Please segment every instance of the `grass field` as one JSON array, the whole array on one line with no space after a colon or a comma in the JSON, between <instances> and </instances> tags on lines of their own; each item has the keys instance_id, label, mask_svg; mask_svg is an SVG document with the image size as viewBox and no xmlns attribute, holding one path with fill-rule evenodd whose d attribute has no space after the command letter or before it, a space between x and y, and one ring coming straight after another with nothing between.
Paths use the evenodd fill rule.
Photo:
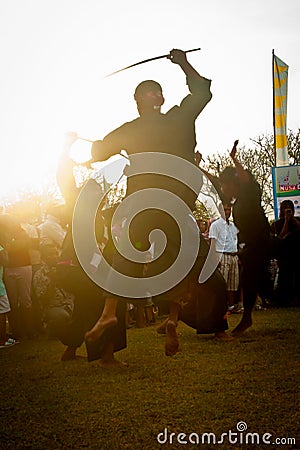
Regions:
<instances>
[{"instance_id":1,"label":"grass field","mask_svg":"<svg viewBox=\"0 0 300 450\"><path fill-rule=\"evenodd\" d=\"M62 363L59 358L64 348L60 342L44 338L34 341L25 341L14 347L0 350L1 396L0 449L31 450L72 449L119 450L196 448L207 449L218 448L227 449L300 448L299 431L299 362L300 308L254 311L254 326L243 337L231 342L218 342L210 335L196 335L194 330L181 323L178 328L180 339L180 352L173 358L164 357L164 337L156 333L156 326L128 330L128 347L117 355L120 360L129 362L129 368L101 369L96 362L89 363L84 359ZM237 323L241 316L234 315L228 318L231 330ZM264 438L275 444L265 445L261 439L266 432L271 435ZM217 444L213 444L213 435L202 437L202 433L215 433ZM85 356L85 349L83 345L79 353ZM288 442L288 438L296 438L296 443Z\"/></svg>"}]
</instances>

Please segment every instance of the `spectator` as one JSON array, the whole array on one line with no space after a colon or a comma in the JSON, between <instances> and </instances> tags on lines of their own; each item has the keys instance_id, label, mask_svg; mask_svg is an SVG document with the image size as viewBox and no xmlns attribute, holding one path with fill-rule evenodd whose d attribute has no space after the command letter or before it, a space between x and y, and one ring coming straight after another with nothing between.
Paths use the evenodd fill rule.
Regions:
<instances>
[{"instance_id":1,"label":"spectator","mask_svg":"<svg viewBox=\"0 0 300 450\"><path fill-rule=\"evenodd\" d=\"M16 343L15 339L7 337L6 322L7 313L11 312L10 311L10 306L6 291L5 285L3 281L3 267L7 262L7 255L3 245L5 245L5 240L3 236L0 236L0 348L5 348L10 347Z\"/></svg>"},{"instance_id":2,"label":"spectator","mask_svg":"<svg viewBox=\"0 0 300 450\"><path fill-rule=\"evenodd\" d=\"M275 291L275 303L281 306L295 306L300 304L300 300L298 284L300 277L299 252L300 244L300 219L294 216L294 203L290 200L283 200L280 205L280 212L279 219L271 224L271 231L276 243L275 248L275 257L277 258L279 271L278 276L277 287Z\"/></svg>"},{"instance_id":3,"label":"spectator","mask_svg":"<svg viewBox=\"0 0 300 450\"><path fill-rule=\"evenodd\" d=\"M41 266L40 243L40 238L38 224L38 218L36 212L30 203L19 203L21 204L16 204L14 210L20 222L22 228L30 238L30 243L29 254L32 267L32 280L35 273ZM41 311L39 307L39 303L32 285L31 286L32 313L33 317L33 334L36 336L43 333L43 328L41 315Z\"/></svg>"},{"instance_id":4,"label":"spectator","mask_svg":"<svg viewBox=\"0 0 300 450\"><path fill-rule=\"evenodd\" d=\"M210 227L209 232L210 243L219 255L220 260L219 269L224 278L226 283L227 299L227 304L229 313L234 313L236 295L239 285L238 245L238 230L234 224L229 219L231 215L232 208L232 204L220 204L220 210L221 216L217 220L213 221Z\"/></svg>"},{"instance_id":5,"label":"spectator","mask_svg":"<svg viewBox=\"0 0 300 450\"><path fill-rule=\"evenodd\" d=\"M201 234L207 241L209 238L209 224L208 220L202 219L198 219L197 222L197 224L199 228Z\"/></svg>"},{"instance_id":6,"label":"spectator","mask_svg":"<svg viewBox=\"0 0 300 450\"><path fill-rule=\"evenodd\" d=\"M7 227L9 238L8 242L6 246L8 258L4 273L4 280L10 304L11 310L8 316L11 329L14 338L26 337L33 338L33 328L32 305L31 294L32 272L32 267L29 252L31 241L27 234L22 228L19 222L12 216L8 216Z\"/></svg>"},{"instance_id":7,"label":"spectator","mask_svg":"<svg viewBox=\"0 0 300 450\"><path fill-rule=\"evenodd\" d=\"M58 252L56 246L53 244L46 244L41 246L41 266L35 273L33 277L33 285L34 291L39 303L42 314L42 319L50 336L59 337L65 334L67 327L71 320L74 304L74 300L73 296L64 290L58 288L56 277L56 267L58 260Z\"/></svg>"},{"instance_id":8,"label":"spectator","mask_svg":"<svg viewBox=\"0 0 300 450\"><path fill-rule=\"evenodd\" d=\"M53 204L55 205L51 205L47 208L45 220L39 226L40 240L41 244L55 244L60 253L62 246L63 242L66 235L66 230L62 227L63 209L63 205L57 205Z\"/></svg>"}]
</instances>

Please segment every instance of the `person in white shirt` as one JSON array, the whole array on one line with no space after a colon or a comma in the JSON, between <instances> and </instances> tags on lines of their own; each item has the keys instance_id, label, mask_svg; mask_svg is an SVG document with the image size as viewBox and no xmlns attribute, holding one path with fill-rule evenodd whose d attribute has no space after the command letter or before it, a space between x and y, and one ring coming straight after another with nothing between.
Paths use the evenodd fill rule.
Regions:
<instances>
[{"instance_id":1,"label":"person in white shirt","mask_svg":"<svg viewBox=\"0 0 300 450\"><path fill-rule=\"evenodd\" d=\"M219 211L220 209L221 216L211 224L209 231L210 244L214 246L220 261L219 266L218 267L226 282L227 292L227 300L229 312L234 310L234 307L236 295L239 285L239 269L237 252L238 254L238 235L239 231L233 223L229 220L232 210L231 204L220 204Z\"/></svg>"},{"instance_id":2,"label":"person in white shirt","mask_svg":"<svg viewBox=\"0 0 300 450\"><path fill-rule=\"evenodd\" d=\"M47 210L45 220L38 227L40 235L40 240L41 244L54 244L60 253L62 246L63 242L66 235L66 231L61 224L62 215L63 207L59 205L51 205Z\"/></svg>"}]
</instances>

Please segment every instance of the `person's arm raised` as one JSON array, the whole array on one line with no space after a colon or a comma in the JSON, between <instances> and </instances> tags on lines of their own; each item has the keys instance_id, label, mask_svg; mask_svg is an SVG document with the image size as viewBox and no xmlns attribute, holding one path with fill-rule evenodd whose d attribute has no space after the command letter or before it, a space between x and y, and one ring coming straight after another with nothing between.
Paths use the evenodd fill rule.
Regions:
<instances>
[{"instance_id":1,"label":"person's arm raised","mask_svg":"<svg viewBox=\"0 0 300 450\"><path fill-rule=\"evenodd\" d=\"M77 192L76 182L74 176L73 169L76 164L70 157L70 150L73 144L78 139L77 133L73 132L69 132L65 134L65 139L63 151L59 160L56 172L56 180L62 195L64 197L65 201L69 200L70 195L73 195L74 192Z\"/></svg>"},{"instance_id":2,"label":"person's arm raised","mask_svg":"<svg viewBox=\"0 0 300 450\"><path fill-rule=\"evenodd\" d=\"M171 50L169 55L168 58L173 64L178 64L186 75L188 77L199 77L203 78L201 76L193 66L189 63L187 59L186 54L184 51L178 49L174 49L172 50Z\"/></svg>"},{"instance_id":3,"label":"person's arm raised","mask_svg":"<svg viewBox=\"0 0 300 450\"><path fill-rule=\"evenodd\" d=\"M233 147L230 153L230 156L234 164L238 178L243 182L248 182L250 179L250 175L248 171L244 169L244 168L240 162L238 160L236 155L237 151L238 140L235 140L234 143Z\"/></svg>"},{"instance_id":4,"label":"person's arm raised","mask_svg":"<svg viewBox=\"0 0 300 450\"><path fill-rule=\"evenodd\" d=\"M197 70L188 62L185 51L174 49L170 51L168 59L174 64L179 65L186 76L186 82L188 86L189 90L192 95L188 96L182 101L181 106L185 105L194 117L195 118L197 117L211 99L212 98L212 94L210 90L211 80L208 79L199 74Z\"/></svg>"}]
</instances>

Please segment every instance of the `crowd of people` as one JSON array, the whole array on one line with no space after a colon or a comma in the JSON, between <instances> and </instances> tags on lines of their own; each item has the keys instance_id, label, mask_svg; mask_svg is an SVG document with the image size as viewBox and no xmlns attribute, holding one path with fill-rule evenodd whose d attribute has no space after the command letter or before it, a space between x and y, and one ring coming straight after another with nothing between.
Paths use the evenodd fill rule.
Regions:
<instances>
[{"instance_id":1,"label":"crowd of people","mask_svg":"<svg viewBox=\"0 0 300 450\"><path fill-rule=\"evenodd\" d=\"M45 247L51 247L55 251L60 252L66 232L63 224L61 215L60 206L49 206L42 223L32 223L35 218L24 217L24 205L15 203L11 212L0 214L1 266L1 281L3 295L0 300L4 302L2 309L1 346L11 346L23 338L33 338L43 331L42 310L40 300L34 287L34 283L45 262L43 255ZM7 317L9 322L9 331L10 337L6 341L6 325Z\"/></svg>"},{"instance_id":2,"label":"crowd of people","mask_svg":"<svg viewBox=\"0 0 300 450\"><path fill-rule=\"evenodd\" d=\"M179 350L177 327L179 319L194 328L197 333L213 333L217 339L229 341L245 332L252 324L252 312L259 297L266 305L285 306L299 306L299 294L296 284L299 274L299 265L297 261L300 236L300 220L294 216L294 203L287 199L281 203L280 218L270 226L261 204L261 190L252 174L241 165L237 157L237 140L231 152L232 165L227 167L216 178L200 168L201 157L195 152L196 144L195 121L211 99L211 81L200 75L187 60L185 52L173 49L169 56L170 61L181 68L185 76L189 92L179 106L175 106L166 113L160 113L164 100L161 86L153 80L144 81L137 86L134 96L139 114L138 118L123 125L110 133L102 140L93 143L91 159L87 164L103 161L125 150L129 159L133 154L157 152L183 158L207 176L219 194L219 216L210 221L197 220L200 245L197 258L188 274L174 286L158 295L138 299L117 295L112 291L103 289L89 277L79 262L72 235L72 214L81 189L76 183L73 171L74 163L69 156L70 148L77 138L76 133L69 133L57 173L57 180L65 205L48 207L42 223L34 225L22 217L9 214L1 214L0 222L0 347L11 347L24 338L32 339L45 332L61 341L66 347L61 357L63 361L76 359L78 348L85 342L88 361L98 360L104 368L123 364L115 359L115 353L126 347L126 331L134 320L138 327L156 323L154 311L167 317L156 331L165 335L165 356L174 356ZM181 243L176 221L162 210L153 208L143 211L131 225L130 238L136 251L149 252L149 233L156 228L163 230L168 240L163 255L146 263L131 262L119 252L107 219L111 215L101 202L95 221L95 235L103 256L114 270L133 278L151 277L166 270L176 259ZM198 194L175 178L155 173L143 173L128 177L126 197L150 188L166 190L177 196L193 211ZM215 256L215 264L208 279L199 284L198 277L210 254ZM228 334L228 314L241 313L240 323ZM197 223L186 216L186 227ZM124 233L121 226L118 238L122 241ZM278 264L273 274L274 261Z\"/></svg>"}]
</instances>

